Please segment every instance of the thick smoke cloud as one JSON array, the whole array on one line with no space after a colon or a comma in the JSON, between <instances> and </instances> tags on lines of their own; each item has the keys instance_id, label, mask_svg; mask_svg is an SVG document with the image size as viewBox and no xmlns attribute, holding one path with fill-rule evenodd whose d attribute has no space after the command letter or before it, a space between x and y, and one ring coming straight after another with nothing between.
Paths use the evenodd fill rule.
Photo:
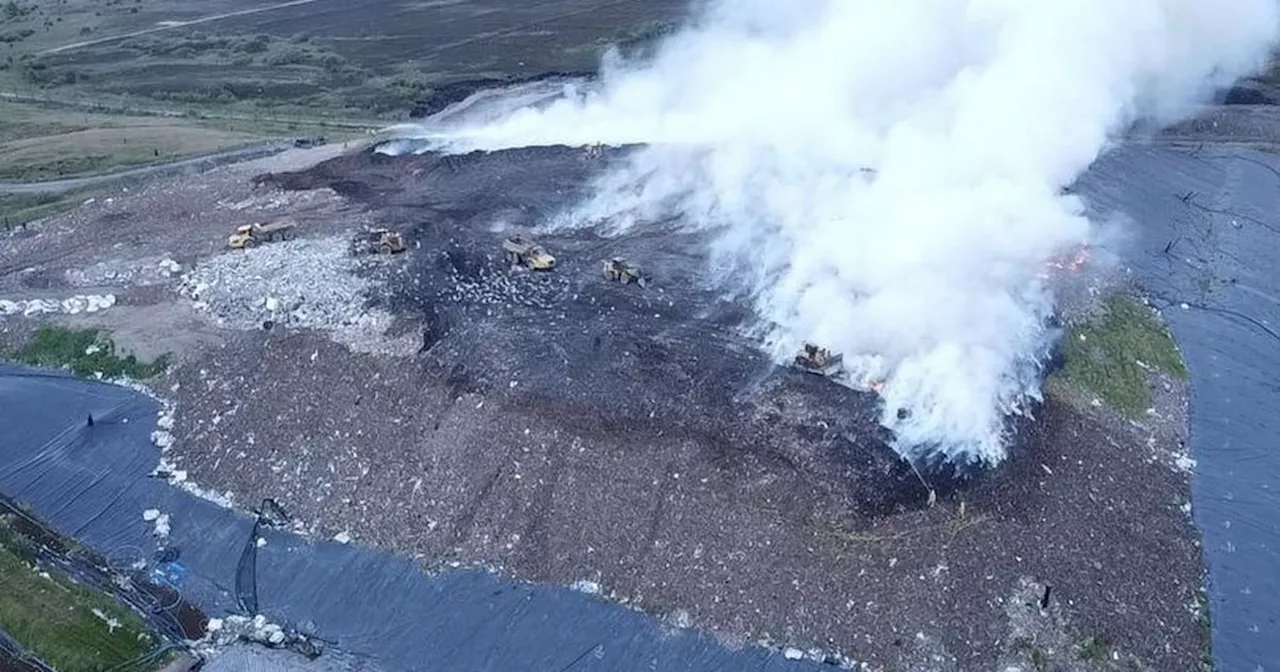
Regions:
<instances>
[{"instance_id":1,"label":"thick smoke cloud","mask_svg":"<svg viewBox=\"0 0 1280 672\"><path fill-rule=\"evenodd\" d=\"M1047 261L1091 240L1093 229L1079 200L1059 192L1141 116L1171 122L1209 92L1263 66L1280 24L1275 0L726 0L709 5L644 64L607 59L600 86L548 105L516 111L499 120L449 130L435 138L455 151L537 145L644 144L625 165L599 178L595 197L563 218L560 225L636 227L676 214L689 226L715 232L712 263L754 302L764 341L781 362L810 340L844 353L853 383L883 384L884 424L895 431L901 453L992 464L1004 459L1006 417L1038 397L1041 362L1054 335L1046 326L1055 298L1040 274Z\"/></svg>"}]
</instances>

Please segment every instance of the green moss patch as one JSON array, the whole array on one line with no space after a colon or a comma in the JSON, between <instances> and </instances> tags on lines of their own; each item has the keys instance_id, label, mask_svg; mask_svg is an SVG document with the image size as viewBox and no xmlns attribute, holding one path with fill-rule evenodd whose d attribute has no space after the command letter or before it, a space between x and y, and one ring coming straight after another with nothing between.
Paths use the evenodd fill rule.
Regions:
<instances>
[{"instance_id":1,"label":"green moss patch","mask_svg":"<svg viewBox=\"0 0 1280 672\"><path fill-rule=\"evenodd\" d=\"M101 331L94 329L77 330L58 327L46 326L40 328L32 340L11 356L13 360L37 366L70 369L76 376L95 377L99 374L104 378L110 379L125 376L138 380L149 379L163 372L168 364L167 357L161 357L152 362L141 362L134 355L121 356L117 354L114 343Z\"/></svg>"},{"instance_id":2,"label":"green moss patch","mask_svg":"<svg viewBox=\"0 0 1280 672\"><path fill-rule=\"evenodd\" d=\"M1068 379L1094 392L1125 416L1134 419L1141 417L1152 403L1148 380L1152 370L1186 380L1187 371L1173 339L1150 309L1126 297L1118 295L1106 300L1102 317L1091 324L1070 330L1064 342L1065 374Z\"/></svg>"}]
</instances>

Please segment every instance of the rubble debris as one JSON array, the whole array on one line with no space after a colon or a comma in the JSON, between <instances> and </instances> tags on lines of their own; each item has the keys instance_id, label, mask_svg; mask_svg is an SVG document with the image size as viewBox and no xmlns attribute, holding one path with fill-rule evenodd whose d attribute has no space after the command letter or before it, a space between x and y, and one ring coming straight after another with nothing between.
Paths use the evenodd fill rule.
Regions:
<instances>
[{"instance_id":1,"label":"rubble debris","mask_svg":"<svg viewBox=\"0 0 1280 672\"><path fill-rule=\"evenodd\" d=\"M600 584L593 581L583 580L579 580L570 585L571 589L585 594L596 595L600 594L602 590Z\"/></svg>"},{"instance_id":2,"label":"rubble debris","mask_svg":"<svg viewBox=\"0 0 1280 672\"><path fill-rule=\"evenodd\" d=\"M65 280L71 285L77 287L96 287L126 285L147 286L166 283L182 271L182 265L168 256L152 256L136 259L113 259L82 267L67 268L63 273Z\"/></svg>"},{"instance_id":3,"label":"rubble debris","mask_svg":"<svg viewBox=\"0 0 1280 672\"><path fill-rule=\"evenodd\" d=\"M313 329L328 332L334 340L357 352L396 355L413 355L419 344L414 334L394 340L383 336L394 319L388 311L365 307L376 282L359 274L360 262L347 254L347 243L342 236L294 240L237 253L226 253L203 260L182 276L178 292L193 301L197 309L213 316L219 325L245 330L259 330L268 319L274 327Z\"/></svg>"},{"instance_id":4,"label":"rubble debris","mask_svg":"<svg viewBox=\"0 0 1280 672\"><path fill-rule=\"evenodd\" d=\"M322 643L299 633L295 630L270 621L266 616L259 614L252 617L240 615L229 615L223 618L210 618L206 624L204 637L196 643L194 648L207 652L241 642L250 642L273 648L288 648L311 659L318 657L323 649Z\"/></svg>"},{"instance_id":5,"label":"rubble debris","mask_svg":"<svg viewBox=\"0 0 1280 672\"><path fill-rule=\"evenodd\" d=\"M165 455L176 440L171 432L175 423L176 405L171 401L156 394L145 385L126 379L118 379L109 382L141 393L155 401L161 406L157 414L157 429L152 432L151 441L160 448L162 454L150 475L154 477L164 478L171 485L219 506L230 509L234 507L234 497L232 492L219 493L205 490L190 480L186 471L177 468L176 464Z\"/></svg>"},{"instance_id":6,"label":"rubble debris","mask_svg":"<svg viewBox=\"0 0 1280 672\"><path fill-rule=\"evenodd\" d=\"M62 300L48 299L8 300L0 298L0 316L20 315L27 317L44 314L66 314L73 315L81 313L93 313L114 306L116 302L116 298L114 294L104 295L76 295Z\"/></svg>"},{"instance_id":7,"label":"rubble debris","mask_svg":"<svg viewBox=\"0 0 1280 672\"><path fill-rule=\"evenodd\" d=\"M169 514L161 513L158 509L149 509L143 512L143 521L153 523L153 535L160 538L167 538L171 530Z\"/></svg>"}]
</instances>

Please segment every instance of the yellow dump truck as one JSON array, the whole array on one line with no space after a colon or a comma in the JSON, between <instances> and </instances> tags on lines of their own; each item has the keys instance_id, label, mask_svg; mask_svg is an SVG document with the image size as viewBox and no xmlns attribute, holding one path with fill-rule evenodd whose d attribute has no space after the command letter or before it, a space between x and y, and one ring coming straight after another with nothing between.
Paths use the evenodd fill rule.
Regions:
<instances>
[{"instance_id":1,"label":"yellow dump truck","mask_svg":"<svg viewBox=\"0 0 1280 672\"><path fill-rule=\"evenodd\" d=\"M265 224L255 223L238 227L228 240L228 246L233 249L239 249L251 247L261 242L289 239L295 236L298 223L293 217L284 217Z\"/></svg>"}]
</instances>

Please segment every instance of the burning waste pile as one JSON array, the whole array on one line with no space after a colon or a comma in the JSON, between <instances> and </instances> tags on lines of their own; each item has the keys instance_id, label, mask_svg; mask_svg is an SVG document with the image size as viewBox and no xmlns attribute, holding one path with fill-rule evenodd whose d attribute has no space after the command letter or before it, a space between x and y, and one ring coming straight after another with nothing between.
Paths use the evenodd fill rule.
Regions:
<instances>
[{"instance_id":1,"label":"burning waste pile","mask_svg":"<svg viewBox=\"0 0 1280 672\"><path fill-rule=\"evenodd\" d=\"M593 195L547 226L592 227L617 234L676 217L687 227L714 233L710 258L726 286L751 298L765 346L783 362L808 340L839 351L853 384L879 387L885 403L881 422L895 433L897 450L906 457L994 465L1005 458L1010 417L1039 399L1044 364L1054 339L1055 281L1046 264L1075 265L1072 252L1099 238L1079 197L1061 191L1137 119L1171 123L1214 89L1262 67L1276 36L1280 10L1272 0L1041 0L1034 2L951 0L929 3L876 3L817 0L783 3L718 0L642 63L607 57L600 81L548 105L520 109L496 121L445 120L417 132L418 151L464 152L535 146L639 145L626 161L595 178Z\"/></svg>"}]
</instances>

